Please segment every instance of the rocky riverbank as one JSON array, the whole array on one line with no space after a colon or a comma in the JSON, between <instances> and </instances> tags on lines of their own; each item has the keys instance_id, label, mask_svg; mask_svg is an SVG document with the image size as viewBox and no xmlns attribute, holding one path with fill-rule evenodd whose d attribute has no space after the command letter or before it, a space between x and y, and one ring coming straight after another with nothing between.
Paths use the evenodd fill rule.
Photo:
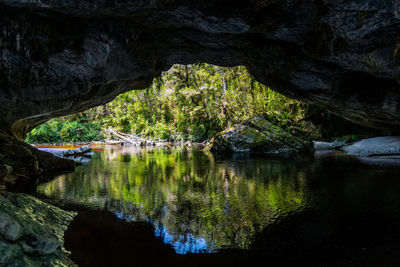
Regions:
<instances>
[{"instance_id":1,"label":"rocky riverbank","mask_svg":"<svg viewBox=\"0 0 400 267\"><path fill-rule=\"evenodd\" d=\"M59 153L62 153L61 150L69 149L71 150L80 148L85 146L89 146L93 149L100 148L106 145L132 146L137 147L166 147L179 146L194 147L192 146L204 147L207 142L179 141L175 141L163 139L152 139L143 137L133 134L127 134L116 132L119 136L115 136L116 138L90 142L61 143L52 143L30 144L37 148L49 152L45 149L61 149Z\"/></svg>"},{"instance_id":2,"label":"rocky riverbank","mask_svg":"<svg viewBox=\"0 0 400 267\"><path fill-rule=\"evenodd\" d=\"M326 142L313 141L314 149L318 154L322 154L341 151L349 155L357 157L360 161L369 164L387 165L391 165L400 166L400 136L383 136L381 137L377 137L364 139L356 142L348 143L344 141Z\"/></svg>"}]
</instances>

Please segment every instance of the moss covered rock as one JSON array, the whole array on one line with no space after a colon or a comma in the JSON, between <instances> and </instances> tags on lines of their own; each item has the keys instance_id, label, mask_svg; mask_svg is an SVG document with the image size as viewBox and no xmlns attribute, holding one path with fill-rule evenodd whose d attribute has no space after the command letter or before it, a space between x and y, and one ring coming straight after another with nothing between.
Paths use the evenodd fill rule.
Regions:
<instances>
[{"instance_id":1,"label":"moss covered rock","mask_svg":"<svg viewBox=\"0 0 400 267\"><path fill-rule=\"evenodd\" d=\"M288 153L311 152L313 148L312 142L304 140L293 135L260 116L258 116L249 120L242 124L234 125L233 127L229 128L213 137L205 149L212 152L247 152L254 153L275 154Z\"/></svg>"},{"instance_id":2,"label":"moss covered rock","mask_svg":"<svg viewBox=\"0 0 400 267\"><path fill-rule=\"evenodd\" d=\"M74 263L67 257L68 253L63 247L63 235L68 225L76 213L64 211L58 208L45 203L29 195L4 192L0 192L0 266L74 266Z\"/></svg>"}]
</instances>

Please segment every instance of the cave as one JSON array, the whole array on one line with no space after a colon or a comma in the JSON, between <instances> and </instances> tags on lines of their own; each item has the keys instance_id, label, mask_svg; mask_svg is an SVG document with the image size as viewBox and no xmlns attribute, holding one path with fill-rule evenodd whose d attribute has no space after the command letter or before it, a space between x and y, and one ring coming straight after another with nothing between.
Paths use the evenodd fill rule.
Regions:
<instances>
[{"instance_id":1,"label":"cave","mask_svg":"<svg viewBox=\"0 0 400 267\"><path fill-rule=\"evenodd\" d=\"M370 0L361 1L301 0L251 0L247 1L209 0L188 1L168 0L78 0L63 1L57 0L0 0L0 179L13 181L35 182L47 174L71 170L76 166L73 161L63 160L36 149L23 142L27 133L37 126L53 118L76 113L110 102L118 95L131 90L145 89L158 76L174 64L188 64L204 62L221 66L244 65L258 81L291 98L300 100L362 126L381 130L398 131L400 124L400 2L393 0L382 1Z\"/></svg>"},{"instance_id":2,"label":"cave","mask_svg":"<svg viewBox=\"0 0 400 267\"><path fill-rule=\"evenodd\" d=\"M59 2L3 1L1 5L1 67L0 123L2 133L18 140L23 140L27 133L36 126L54 117L75 113L112 100L116 95L129 90L146 88L153 78L176 63L183 64L206 62L223 66L245 65L257 80L290 97L311 103L358 124L381 129L398 129L400 113L399 108L399 4L395 1L281 1L252 1L248 2L206 1L149 1L85 1Z\"/></svg>"}]
</instances>

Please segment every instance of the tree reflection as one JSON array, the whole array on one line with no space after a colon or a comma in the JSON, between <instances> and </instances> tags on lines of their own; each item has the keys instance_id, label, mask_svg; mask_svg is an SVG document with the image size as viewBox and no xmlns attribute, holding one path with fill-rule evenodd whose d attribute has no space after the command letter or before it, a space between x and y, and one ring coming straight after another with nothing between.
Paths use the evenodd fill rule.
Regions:
<instances>
[{"instance_id":1,"label":"tree reflection","mask_svg":"<svg viewBox=\"0 0 400 267\"><path fill-rule=\"evenodd\" d=\"M153 223L156 229L155 234L174 247L177 253L189 253L210 252L222 247L248 248L254 234L273 222L291 213L301 211L313 202L307 191L306 176L302 169L302 161L255 158L219 159L205 153L180 147L168 149L155 148L151 149L110 147L95 153L91 162L78 168L75 173L63 175L48 183L41 185L38 190L48 196L98 209L106 209L114 212L121 219L137 221L147 221Z\"/></svg>"}]
</instances>

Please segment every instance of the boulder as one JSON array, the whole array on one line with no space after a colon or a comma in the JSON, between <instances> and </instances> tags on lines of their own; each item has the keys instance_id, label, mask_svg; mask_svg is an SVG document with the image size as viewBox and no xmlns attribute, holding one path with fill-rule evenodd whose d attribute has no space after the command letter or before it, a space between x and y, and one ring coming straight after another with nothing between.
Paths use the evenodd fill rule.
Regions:
<instances>
[{"instance_id":1,"label":"boulder","mask_svg":"<svg viewBox=\"0 0 400 267\"><path fill-rule=\"evenodd\" d=\"M43 177L47 175L62 173L74 170L76 164L71 160L59 158L47 152L38 150L30 145L18 140L13 136L1 131L0 132L0 184L16 184L23 185L27 183L34 184Z\"/></svg>"},{"instance_id":2,"label":"boulder","mask_svg":"<svg viewBox=\"0 0 400 267\"><path fill-rule=\"evenodd\" d=\"M341 149L351 155L361 157L384 156L400 156L400 136L386 136L384 137L378 137L366 139L362 140L351 145L346 146Z\"/></svg>"},{"instance_id":3,"label":"boulder","mask_svg":"<svg viewBox=\"0 0 400 267\"><path fill-rule=\"evenodd\" d=\"M24 194L11 193L0 191L0 266L72 266L76 265L68 258L68 253L63 246L63 238L64 232L76 213L65 211L45 203L31 196Z\"/></svg>"},{"instance_id":4,"label":"boulder","mask_svg":"<svg viewBox=\"0 0 400 267\"><path fill-rule=\"evenodd\" d=\"M213 152L245 152L267 154L281 154L305 152L309 152L313 150L312 142L303 140L295 136L266 120L261 117L256 117L241 124L235 125L213 137L205 148L205 150Z\"/></svg>"},{"instance_id":5,"label":"boulder","mask_svg":"<svg viewBox=\"0 0 400 267\"><path fill-rule=\"evenodd\" d=\"M317 141L313 141L313 147L315 151L316 151L332 150L333 149L332 144L333 143L327 142Z\"/></svg>"}]
</instances>

